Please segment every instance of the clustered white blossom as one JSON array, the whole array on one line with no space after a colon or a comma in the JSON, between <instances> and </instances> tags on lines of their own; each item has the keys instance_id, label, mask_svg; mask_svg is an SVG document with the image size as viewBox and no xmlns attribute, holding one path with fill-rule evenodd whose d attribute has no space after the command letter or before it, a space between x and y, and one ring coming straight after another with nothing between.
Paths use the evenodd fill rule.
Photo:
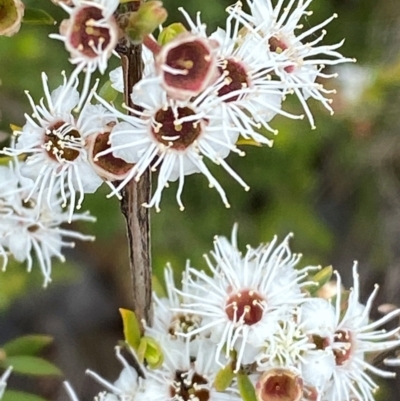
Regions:
<instances>
[{"instance_id":1,"label":"clustered white blossom","mask_svg":"<svg viewBox=\"0 0 400 401\"><path fill-rule=\"evenodd\" d=\"M87 372L106 387L106 391L99 394L95 400L110 401L216 401L241 400L243 390L240 383L244 376L252 386L257 401L348 401L352 400L373 401L377 386L370 374L385 378L394 377L393 373L374 367L371 363L371 355L400 346L399 327L389 331L380 329L383 325L400 315L400 309L394 310L377 321L370 321L371 306L378 290L377 285L364 306L360 301L359 282L357 263L353 265L353 286L349 292L343 292L340 277L336 272L336 293L334 298L326 299L312 295L309 289L318 284L311 279L320 267L299 267L301 255L293 254L289 247L289 236L279 243L275 237L270 243L261 245L255 249L249 246L244 254L238 249L236 226L231 241L224 237L215 237L214 249L206 259L211 275L187 265L183 275L181 291L176 288L170 265L164 270L168 296L164 299L154 295L154 321L152 327L146 327L144 334L158 341L164 355L164 362L156 370L143 364L138 372L130 366L117 347L117 356L124 367L117 381L110 383L91 371ZM231 375L221 387L223 371L229 369Z\"/></svg>"}]
</instances>

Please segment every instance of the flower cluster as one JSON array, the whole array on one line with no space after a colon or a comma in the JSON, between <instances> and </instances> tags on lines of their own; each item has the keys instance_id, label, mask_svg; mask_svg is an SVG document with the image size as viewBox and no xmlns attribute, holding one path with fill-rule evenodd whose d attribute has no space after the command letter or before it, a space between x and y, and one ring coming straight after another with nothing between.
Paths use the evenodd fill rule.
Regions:
<instances>
[{"instance_id":1,"label":"flower cluster","mask_svg":"<svg viewBox=\"0 0 400 401\"><path fill-rule=\"evenodd\" d=\"M60 203L60 198L50 191L45 191L38 194L34 192L35 184L31 179L22 176L20 164L16 158L7 166L0 166L0 255L3 259L2 264L3 272L6 268L11 254L17 262L26 262L28 272L32 270L33 262L32 254L36 257L44 278L45 287L51 280L52 257L57 257L61 262L66 261L60 250L64 247L74 247L75 243L69 240L80 240L93 241L94 237L82 234L73 230L62 228L63 223L75 221L96 221L89 213L67 215L62 209ZM40 197L46 198L46 203L38 201Z\"/></svg>"},{"instance_id":2,"label":"flower cluster","mask_svg":"<svg viewBox=\"0 0 400 401\"><path fill-rule=\"evenodd\" d=\"M289 247L289 236L279 244L276 237L269 243L255 249L248 246L245 255L238 249L236 227L230 241L223 237L216 237L211 257L205 256L211 276L188 265L184 272L181 291L176 288L170 266L164 271L168 295L165 299L154 295L154 321L152 327L146 327L144 335L157 341L163 353L163 363L155 369L143 364L138 372L128 364L117 347L117 356L124 367L118 380L111 384L89 370L89 374L105 386L107 390L98 396L98 400L155 401L218 401L248 399L263 401L285 400L290 401L341 401L358 400L373 401L377 386L369 373L388 378L395 374L374 367L369 360L369 355L400 346L399 327L387 332L378 328L400 314L400 309L392 311L378 321L370 321L370 311L378 289L376 286L365 305L360 303L359 280L356 262L353 267L353 287L348 293L343 290L340 277L336 272L336 293L332 300L319 297L311 289L319 284L312 279L319 268L311 266L299 267L300 255L293 254ZM246 398L253 393L255 398Z\"/></svg>"}]
</instances>

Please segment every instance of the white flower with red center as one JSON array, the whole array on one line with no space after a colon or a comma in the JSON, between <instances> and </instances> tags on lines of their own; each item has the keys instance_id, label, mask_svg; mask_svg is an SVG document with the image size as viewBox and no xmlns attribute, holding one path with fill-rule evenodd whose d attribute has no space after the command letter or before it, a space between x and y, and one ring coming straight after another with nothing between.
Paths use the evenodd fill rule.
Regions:
<instances>
[{"instance_id":1,"label":"white flower with red center","mask_svg":"<svg viewBox=\"0 0 400 401\"><path fill-rule=\"evenodd\" d=\"M86 99L85 107L77 118L71 111L79 101L79 93L76 88L78 81L71 87L64 76L64 83L50 94L47 82L47 75L42 75L45 96L47 107L42 98L37 106L27 91L27 94L33 110L33 116L25 115L27 122L21 131L16 131L17 139L15 147L4 149L4 153L11 155L27 154L28 158L21 168L21 174L32 179L36 182L27 196L27 201L35 195L35 199L40 205L44 198L44 190L48 193L46 204L50 205L52 195L60 192L64 207L69 207L69 215L71 221L75 207L79 209L84 199L84 193L94 193L103 181L96 173L88 162L88 154L85 145L85 140L89 135L106 131L110 118L104 116L104 111L89 104L90 97Z\"/></svg>"},{"instance_id":2,"label":"white flower with red center","mask_svg":"<svg viewBox=\"0 0 400 401\"><path fill-rule=\"evenodd\" d=\"M284 368L278 367L276 368L272 368L264 372L255 384L255 388L256 396L258 401L275 401L279 400L286 401L299 401L307 399L304 393L304 387L302 378L300 374L296 369L290 368Z\"/></svg>"},{"instance_id":3,"label":"white flower with red center","mask_svg":"<svg viewBox=\"0 0 400 401\"><path fill-rule=\"evenodd\" d=\"M332 376L325 388L323 399L333 401L349 401L354 398L362 400L374 401L373 393L377 390L377 385L369 376L367 372L373 373L381 377L387 378L394 377L393 373L382 370L374 366L365 360L365 354L385 351L400 345L400 340L398 336L399 327L388 332L376 329L400 314L400 309L394 310L375 322L369 322L369 316L373 302L378 290L378 285L374 289L365 306L359 303L359 279L356 263L353 268L353 286L346 304L346 311L342 310L342 304L339 274L337 283L338 289L335 307L325 300L318 298L307 300L302 306L302 322L318 349L331 351L335 362L332 371Z\"/></svg>"},{"instance_id":4,"label":"white flower with red center","mask_svg":"<svg viewBox=\"0 0 400 401\"><path fill-rule=\"evenodd\" d=\"M241 4L229 7L228 11L233 17L238 19L250 33L253 49L250 51L254 54L262 54L274 64L274 72L284 84L286 88L290 88L296 94L302 105L312 127L314 128L314 119L306 101L310 97L320 101L332 114L331 101L324 95L335 92L324 89L322 84L315 82L319 78L324 79L334 77L337 74L326 74L322 72L325 66L354 61L353 59L346 58L336 51L342 45L343 41L333 45L319 45L326 34L325 29L315 38L315 33L323 28L338 16L335 14L323 22L297 35L296 30L303 28L299 21L304 17L310 16L312 12L307 10L312 0L300 1L294 7L295 1L279 0L274 8L271 0L247 0L250 8L250 14L241 9Z\"/></svg>"},{"instance_id":5,"label":"white flower with red center","mask_svg":"<svg viewBox=\"0 0 400 401\"><path fill-rule=\"evenodd\" d=\"M5 198L8 205L6 209L0 212L1 228L1 242L4 248L19 262L27 262L27 271L31 271L33 264L32 253L36 256L44 278L44 287L51 281L52 260L53 256L63 262L66 260L61 251L63 247L73 248L76 242L64 240L66 238L93 241L94 237L82 234L76 231L62 228L60 226L68 221L96 221L89 213L67 215L61 211L60 202L54 195L44 193L49 203L38 204L36 195L31 196L27 202L26 198L31 191L34 182L21 176L18 163L10 164L9 171L5 174L2 170L9 169L2 166L0 176L8 175L13 178L7 181L7 188L1 187L0 198Z\"/></svg>"},{"instance_id":6,"label":"white flower with red center","mask_svg":"<svg viewBox=\"0 0 400 401\"><path fill-rule=\"evenodd\" d=\"M285 87L282 82L272 80L270 73L273 69L273 62L267 59L262 52L256 51L252 43L251 35L244 36L240 31L240 22L230 14L226 22L226 30L219 28L209 37L220 45L217 49L218 71L220 78L214 84L216 97L215 101L216 113L221 113L234 125L240 127L240 134L247 139L251 138L257 142L271 146L273 142L257 132L261 127L276 133L270 126L269 121L278 113L291 118L302 118L302 116L295 116L281 110L281 104L283 96L281 89ZM196 23L189 16L184 9L180 8L192 31L207 38L198 12Z\"/></svg>"},{"instance_id":7,"label":"white flower with red center","mask_svg":"<svg viewBox=\"0 0 400 401\"><path fill-rule=\"evenodd\" d=\"M247 355L254 352L254 348L273 335L278 329L279 321L284 320L289 316L292 309L305 299L300 289L305 283L301 283L311 268L293 269L302 255L291 254L288 243L290 236L277 246L277 238L267 245L262 245L256 250L248 246L244 257L238 249L236 243L236 227L232 235L232 245L224 238L216 238L214 243L215 249L211 254L215 260L214 265L206 255L207 262L212 274L211 278L203 271L198 271L192 268L187 269L190 274L187 285L189 291L180 293L188 299L191 299L191 303L183 304L179 310L186 312L193 312L203 317L202 326L191 332L188 336L197 334L205 330L211 330L211 339L218 343L215 357L218 361L222 353L228 358L232 350L237 350L236 371L240 369L241 363L249 363Z\"/></svg>"},{"instance_id":8,"label":"white flower with red center","mask_svg":"<svg viewBox=\"0 0 400 401\"><path fill-rule=\"evenodd\" d=\"M172 341L178 339L182 333L187 334L200 327L202 318L194 313L186 313L175 312L174 309L179 308L185 300L176 292L176 288L173 276L173 270L169 264L165 269L164 273L165 281L165 287L167 291L167 298L160 298L155 294L153 294L154 308L154 317L152 327L146 327L146 333L155 338L169 337ZM186 291L185 285L186 281L183 278L184 292Z\"/></svg>"},{"instance_id":9,"label":"white flower with red center","mask_svg":"<svg viewBox=\"0 0 400 401\"><path fill-rule=\"evenodd\" d=\"M137 397L135 401L241 401L240 396L229 387L224 391L217 391L214 387L214 382L220 367L214 360L214 345L205 339L202 343L194 357L190 351L190 340L184 341L181 338L178 345L171 347L169 341L163 348L165 358L161 367L155 370L147 369L145 372L146 378L144 391Z\"/></svg>"},{"instance_id":10,"label":"white flower with red center","mask_svg":"<svg viewBox=\"0 0 400 401\"><path fill-rule=\"evenodd\" d=\"M225 193L221 186L211 173L203 160L204 156L222 167L248 191L248 186L232 169L224 160L230 152L242 153L235 144L239 135L239 129L231 126L221 115L216 115L209 103L211 98L205 90L198 98L182 101L176 101L168 98L166 93L154 80L143 80L134 86L131 96L132 101L140 110L128 108L132 115L128 116L119 112L101 98L97 97L100 102L110 109L111 113L123 121L113 127L110 137L112 146L107 150L97 154L98 159L107 154L111 153L115 156L135 165L128 175L116 188L110 195L117 193L134 177L139 182L141 175L150 167L153 171L159 170L157 188L151 200L145 206L150 207L154 206L158 211L162 193L169 181L179 180L176 198L181 210L184 209L181 197L186 175L201 172L207 177L211 186L217 189L225 205L230 207Z\"/></svg>"},{"instance_id":11,"label":"white flower with red center","mask_svg":"<svg viewBox=\"0 0 400 401\"><path fill-rule=\"evenodd\" d=\"M69 19L63 21L60 26L60 34L51 34L50 37L61 40L65 43L65 47L71 53L70 62L77 66L70 79L74 80L77 75L84 70L86 75L81 100L77 105L79 110L83 103L83 100L86 96L88 92L92 73L98 69L102 75L106 70L108 65L108 60L112 54L117 44L118 40L119 29L114 14L119 4L119 0L72 0L73 6L71 7L62 1L58 4L70 15Z\"/></svg>"}]
</instances>

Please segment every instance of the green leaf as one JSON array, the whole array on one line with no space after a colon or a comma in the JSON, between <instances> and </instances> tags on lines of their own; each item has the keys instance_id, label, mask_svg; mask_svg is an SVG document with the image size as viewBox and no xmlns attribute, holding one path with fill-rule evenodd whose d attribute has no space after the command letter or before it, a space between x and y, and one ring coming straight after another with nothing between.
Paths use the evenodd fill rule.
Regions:
<instances>
[{"instance_id":1,"label":"green leaf","mask_svg":"<svg viewBox=\"0 0 400 401\"><path fill-rule=\"evenodd\" d=\"M1 347L6 353L7 357L19 355L35 355L41 351L44 347L48 345L53 341L52 337L43 335L26 335L13 340L5 344Z\"/></svg>"},{"instance_id":2,"label":"green leaf","mask_svg":"<svg viewBox=\"0 0 400 401\"><path fill-rule=\"evenodd\" d=\"M25 8L24 16L23 19L23 23L38 25L54 25L56 22L51 15L49 15L46 11L39 9L29 8Z\"/></svg>"},{"instance_id":3,"label":"green leaf","mask_svg":"<svg viewBox=\"0 0 400 401\"><path fill-rule=\"evenodd\" d=\"M43 398L36 395L23 392L19 391L10 390L6 390L1 400L2 401L47 401L47 400Z\"/></svg>"},{"instance_id":4,"label":"green leaf","mask_svg":"<svg viewBox=\"0 0 400 401\"><path fill-rule=\"evenodd\" d=\"M257 400L254 387L249 378L245 373L240 373L240 371L237 375L237 382L239 391L243 401L257 401Z\"/></svg>"},{"instance_id":5,"label":"green leaf","mask_svg":"<svg viewBox=\"0 0 400 401\"><path fill-rule=\"evenodd\" d=\"M313 276L311 280L316 283L305 287L305 289L309 292L311 296L315 294L321 287L330 281L333 273L333 269L332 266L327 266L322 269Z\"/></svg>"},{"instance_id":6,"label":"green leaf","mask_svg":"<svg viewBox=\"0 0 400 401\"><path fill-rule=\"evenodd\" d=\"M141 338L141 345L146 344L142 346L144 350L143 356L150 368L155 369L159 368L162 364L164 360L163 352L160 346L156 340L151 337L145 337L147 336Z\"/></svg>"},{"instance_id":7,"label":"green leaf","mask_svg":"<svg viewBox=\"0 0 400 401\"><path fill-rule=\"evenodd\" d=\"M216 390L221 392L227 389L231 383L234 377L234 375L231 362L227 365L223 368L219 370L215 378L214 385L214 386Z\"/></svg>"},{"instance_id":8,"label":"green leaf","mask_svg":"<svg viewBox=\"0 0 400 401\"><path fill-rule=\"evenodd\" d=\"M166 294L165 290L157 276L153 275L152 278L152 286L153 290L158 297L161 298L166 298Z\"/></svg>"},{"instance_id":9,"label":"green leaf","mask_svg":"<svg viewBox=\"0 0 400 401\"><path fill-rule=\"evenodd\" d=\"M99 96L111 103L112 102L117 98L119 92L111 86L112 84L110 80L109 80L103 84L99 91Z\"/></svg>"},{"instance_id":10,"label":"green leaf","mask_svg":"<svg viewBox=\"0 0 400 401\"><path fill-rule=\"evenodd\" d=\"M262 144L258 142L251 138L247 139L241 137L237 140L236 145L247 145L260 147L264 146Z\"/></svg>"},{"instance_id":11,"label":"green leaf","mask_svg":"<svg viewBox=\"0 0 400 401\"><path fill-rule=\"evenodd\" d=\"M130 346L137 350L140 344L141 335L141 331L140 324L134 312L127 309L120 308L119 310L122 318L123 324L124 339Z\"/></svg>"},{"instance_id":12,"label":"green leaf","mask_svg":"<svg viewBox=\"0 0 400 401\"><path fill-rule=\"evenodd\" d=\"M33 356L12 356L7 358L0 363L0 366L5 367L13 366L13 372L27 375L42 376L61 376L62 374L58 367L47 361L41 358Z\"/></svg>"},{"instance_id":13,"label":"green leaf","mask_svg":"<svg viewBox=\"0 0 400 401\"><path fill-rule=\"evenodd\" d=\"M177 35L187 31L185 27L182 23L174 23L162 29L158 37L158 43L162 45L164 45L174 39Z\"/></svg>"}]
</instances>

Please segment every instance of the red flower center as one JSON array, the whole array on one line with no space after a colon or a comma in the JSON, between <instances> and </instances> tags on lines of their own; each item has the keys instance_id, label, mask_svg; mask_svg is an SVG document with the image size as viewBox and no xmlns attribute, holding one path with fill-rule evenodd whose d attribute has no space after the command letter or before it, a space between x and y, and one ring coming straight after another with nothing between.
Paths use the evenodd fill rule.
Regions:
<instances>
[{"instance_id":1,"label":"red flower center","mask_svg":"<svg viewBox=\"0 0 400 401\"><path fill-rule=\"evenodd\" d=\"M243 65L234 59L230 58L221 61L219 69L220 73L226 75L225 81L227 82L218 92L218 96L223 96L241 89L246 88L250 85L248 77L247 71ZM237 94L232 96L225 100L227 102L235 101L239 98L239 94Z\"/></svg>"},{"instance_id":2,"label":"red flower center","mask_svg":"<svg viewBox=\"0 0 400 401\"><path fill-rule=\"evenodd\" d=\"M262 304L263 298L259 294L254 291L250 290L244 290L234 294L229 297L225 307L225 311L228 317L231 321L236 322L242 319L246 325L252 325L258 323L262 318L264 309Z\"/></svg>"}]
</instances>

